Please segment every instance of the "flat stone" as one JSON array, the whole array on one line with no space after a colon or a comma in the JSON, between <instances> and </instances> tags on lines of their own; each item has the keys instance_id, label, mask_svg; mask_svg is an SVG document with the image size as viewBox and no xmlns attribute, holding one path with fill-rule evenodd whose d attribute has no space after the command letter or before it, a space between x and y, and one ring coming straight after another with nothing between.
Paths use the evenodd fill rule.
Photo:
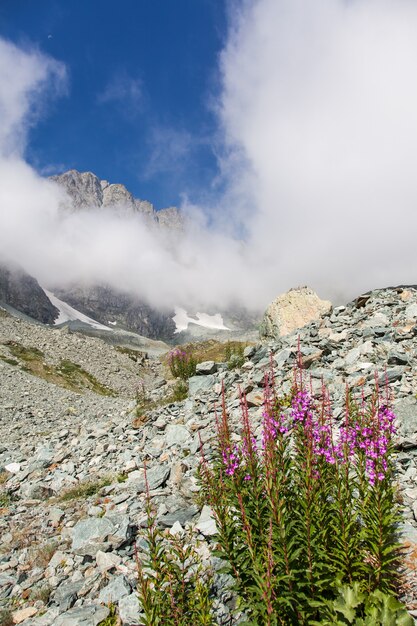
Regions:
<instances>
[{"instance_id":1,"label":"flat stone","mask_svg":"<svg viewBox=\"0 0 417 626\"><path fill-rule=\"evenodd\" d=\"M399 534L402 541L413 545L417 545L417 528L411 524L407 522L403 522L399 524Z\"/></svg>"},{"instance_id":2,"label":"flat stone","mask_svg":"<svg viewBox=\"0 0 417 626\"><path fill-rule=\"evenodd\" d=\"M53 598L55 603L59 605L61 612L66 611L72 607L75 603L77 599L79 591L83 585L83 581L77 581L75 582L65 582L59 586L55 593Z\"/></svg>"},{"instance_id":3,"label":"flat stone","mask_svg":"<svg viewBox=\"0 0 417 626\"><path fill-rule=\"evenodd\" d=\"M250 359L254 354L256 351L256 350L255 346L246 346L244 349L243 354L244 358Z\"/></svg>"},{"instance_id":4,"label":"flat stone","mask_svg":"<svg viewBox=\"0 0 417 626\"><path fill-rule=\"evenodd\" d=\"M284 348L275 354L273 358L278 368L282 368L288 361L294 357L294 350L290 348Z\"/></svg>"},{"instance_id":5,"label":"flat stone","mask_svg":"<svg viewBox=\"0 0 417 626\"><path fill-rule=\"evenodd\" d=\"M98 626L98 624L107 618L110 612L107 607L91 605L91 606L73 608L56 618L54 626Z\"/></svg>"},{"instance_id":6,"label":"flat stone","mask_svg":"<svg viewBox=\"0 0 417 626\"><path fill-rule=\"evenodd\" d=\"M29 482L21 485L21 492L23 497L30 500L44 500L52 496L54 492L49 485L41 482L31 483L33 482Z\"/></svg>"},{"instance_id":7,"label":"flat stone","mask_svg":"<svg viewBox=\"0 0 417 626\"><path fill-rule=\"evenodd\" d=\"M197 364L196 369L196 373L200 375L207 375L215 373L217 370L217 364L213 361L207 361Z\"/></svg>"},{"instance_id":8,"label":"flat stone","mask_svg":"<svg viewBox=\"0 0 417 626\"><path fill-rule=\"evenodd\" d=\"M147 470L147 480L150 491L156 489L164 484L168 480L170 473L170 467L160 464L162 465L157 465ZM146 481L143 473L140 473L140 477L138 479L130 480L128 482L129 489L131 489L138 493L144 493L146 490Z\"/></svg>"},{"instance_id":9,"label":"flat stone","mask_svg":"<svg viewBox=\"0 0 417 626\"><path fill-rule=\"evenodd\" d=\"M8 464L3 468L10 473L15 474L19 472L20 472L21 466L21 464L16 462L13 462Z\"/></svg>"},{"instance_id":10,"label":"flat stone","mask_svg":"<svg viewBox=\"0 0 417 626\"><path fill-rule=\"evenodd\" d=\"M198 508L194 505L191 506L183 509L179 509L173 513L169 513L165 515L158 518L158 523L166 527L170 528L177 522L179 522L183 528L186 523L191 521L198 513Z\"/></svg>"},{"instance_id":11,"label":"flat stone","mask_svg":"<svg viewBox=\"0 0 417 626\"><path fill-rule=\"evenodd\" d=\"M25 620L29 618L34 616L37 612L36 608L32 606L33 607L28 607L17 611L12 614L13 623L15 624L19 624Z\"/></svg>"},{"instance_id":12,"label":"flat stone","mask_svg":"<svg viewBox=\"0 0 417 626\"><path fill-rule=\"evenodd\" d=\"M102 518L90 518L79 521L72 530L72 549L76 554L81 555L95 556L98 551L107 551L111 548L117 548L128 540L130 536L130 519L125 515L109 515Z\"/></svg>"}]
</instances>

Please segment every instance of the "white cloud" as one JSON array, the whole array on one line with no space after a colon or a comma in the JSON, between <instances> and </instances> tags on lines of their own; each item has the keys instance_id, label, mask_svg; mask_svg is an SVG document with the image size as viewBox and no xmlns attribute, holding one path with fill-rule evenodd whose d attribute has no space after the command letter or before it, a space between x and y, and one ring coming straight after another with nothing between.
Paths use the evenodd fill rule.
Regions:
<instances>
[{"instance_id":1,"label":"white cloud","mask_svg":"<svg viewBox=\"0 0 417 626\"><path fill-rule=\"evenodd\" d=\"M231 34L222 58L223 88L221 115L227 141L244 153L247 165L232 172L232 182L253 173L250 188L254 201L254 211L249 222L250 246L264 258L266 280L281 289L306 281L328 293L340 291L350 295L361 289L402 282L415 282L416 253L413 241L417 225L417 180L413 170L417 155L417 5L409 0L315 0L258 0L247 4Z\"/></svg>"},{"instance_id":2,"label":"white cloud","mask_svg":"<svg viewBox=\"0 0 417 626\"><path fill-rule=\"evenodd\" d=\"M417 178L414 171L417 160L417 5L412 0L255 0L244 4L232 14L234 20L221 61L222 83L219 117L224 140L220 161L226 191L217 205L202 208L213 217L215 228L209 228L200 207L183 207L197 216L184 237L150 231L139 219L117 217L111 210L74 213L63 218L58 209L61 193L57 187L37 176L10 147L21 145L33 99L49 72L58 74L53 61L34 53L28 54L2 42L0 49L0 75L10 82L11 94L2 95L1 104L6 113L0 135L0 249L21 262L45 283L66 280L104 281L132 290L155 304L202 307L217 304L221 309L234 301L262 307L278 293L298 284L310 284L323 296L353 297L365 289L392 284L416 282ZM187 157L189 137L173 136L169 153ZM9 69L17 57L20 71ZM164 168L157 154L154 167ZM243 231L247 245L238 239Z\"/></svg>"},{"instance_id":3,"label":"white cloud","mask_svg":"<svg viewBox=\"0 0 417 626\"><path fill-rule=\"evenodd\" d=\"M0 38L0 145L1 155L21 154L26 144L28 130L37 120L42 110L45 92L63 92L66 84L66 74L65 67L60 63L34 50L25 52L6 40Z\"/></svg>"}]
</instances>

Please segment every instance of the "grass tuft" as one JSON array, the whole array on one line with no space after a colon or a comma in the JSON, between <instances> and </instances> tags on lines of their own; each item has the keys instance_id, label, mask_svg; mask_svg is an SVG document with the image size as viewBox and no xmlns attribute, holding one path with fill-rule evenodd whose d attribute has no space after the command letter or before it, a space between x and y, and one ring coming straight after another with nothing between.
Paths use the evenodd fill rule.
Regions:
<instances>
[{"instance_id":1,"label":"grass tuft","mask_svg":"<svg viewBox=\"0 0 417 626\"><path fill-rule=\"evenodd\" d=\"M107 486L114 482L114 478L110 476L106 476L100 480L94 481L88 480L90 481L81 482L77 485L63 492L56 500L64 502L79 499L84 499L94 495L98 493L102 488Z\"/></svg>"}]
</instances>

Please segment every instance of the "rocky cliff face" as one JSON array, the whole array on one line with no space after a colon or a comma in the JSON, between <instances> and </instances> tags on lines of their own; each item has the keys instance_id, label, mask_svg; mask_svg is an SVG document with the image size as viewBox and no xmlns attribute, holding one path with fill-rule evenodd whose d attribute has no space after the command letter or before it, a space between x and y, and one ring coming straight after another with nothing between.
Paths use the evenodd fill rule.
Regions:
<instances>
[{"instance_id":1,"label":"rocky cliff face","mask_svg":"<svg viewBox=\"0 0 417 626\"><path fill-rule=\"evenodd\" d=\"M106 325L113 325L119 328L126 329L152 339L171 340L174 334L175 324L172 319L173 311L159 311L142 302L133 296L115 290L105 286L82 287L74 286L70 288L55 290L56 295L79 311Z\"/></svg>"},{"instance_id":2,"label":"rocky cliff face","mask_svg":"<svg viewBox=\"0 0 417 626\"><path fill-rule=\"evenodd\" d=\"M171 207L156 211L151 203L145 200L137 199L121 184L112 184L105 180L101 180L91 172L85 172L81 173L76 170L70 170L60 175L52 176L51 180L56 182L65 189L71 201L62 207L68 211L77 211L90 208L112 208L120 213L126 212L140 214L151 224L170 229L182 229L184 225L184 217L176 207Z\"/></svg>"},{"instance_id":3,"label":"rocky cliff face","mask_svg":"<svg viewBox=\"0 0 417 626\"><path fill-rule=\"evenodd\" d=\"M53 306L36 280L19 267L0 262L0 303L12 307L34 319L46 324L53 324L54 320L58 317L59 311Z\"/></svg>"}]
</instances>

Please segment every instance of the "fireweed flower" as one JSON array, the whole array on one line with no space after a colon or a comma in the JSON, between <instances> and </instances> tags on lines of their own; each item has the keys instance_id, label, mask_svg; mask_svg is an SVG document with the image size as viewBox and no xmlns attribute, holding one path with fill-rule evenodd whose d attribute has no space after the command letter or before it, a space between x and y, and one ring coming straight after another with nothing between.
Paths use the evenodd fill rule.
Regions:
<instances>
[{"instance_id":1,"label":"fireweed flower","mask_svg":"<svg viewBox=\"0 0 417 626\"><path fill-rule=\"evenodd\" d=\"M298 391L293 400L291 406L291 411L290 416L294 423L299 423L303 425L311 426L313 419L313 402L311 397L309 393L302 390Z\"/></svg>"},{"instance_id":2,"label":"fireweed flower","mask_svg":"<svg viewBox=\"0 0 417 626\"><path fill-rule=\"evenodd\" d=\"M388 462L389 446L392 436L395 432L394 421L396 416L387 405L382 405L369 416L363 416L355 425L341 428L340 435L339 454L343 456L343 446L348 447L350 459L354 460L356 454L364 457L365 461L365 469L367 478L371 486L374 486L376 481L380 481L384 480L388 467Z\"/></svg>"},{"instance_id":3,"label":"fireweed flower","mask_svg":"<svg viewBox=\"0 0 417 626\"><path fill-rule=\"evenodd\" d=\"M235 445L233 448L229 447L225 448L222 452L222 460L225 467L225 471L228 476L233 476L238 469L240 465L240 459L241 455L238 447Z\"/></svg>"}]
</instances>

